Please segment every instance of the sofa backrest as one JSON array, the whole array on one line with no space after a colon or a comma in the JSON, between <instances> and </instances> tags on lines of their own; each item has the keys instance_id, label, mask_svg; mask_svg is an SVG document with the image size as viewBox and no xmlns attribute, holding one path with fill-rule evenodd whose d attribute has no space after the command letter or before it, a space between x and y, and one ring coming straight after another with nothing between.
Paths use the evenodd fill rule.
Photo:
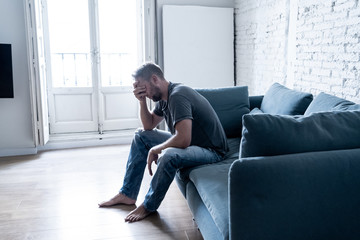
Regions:
<instances>
[{"instance_id":1,"label":"sofa backrest","mask_svg":"<svg viewBox=\"0 0 360 240\"><path fill-rule=\"evenodd\" d=\"M207 99L214 109L217 114L226 134L227 137L230 138L240 137L242 132L242 116L250 112L249 105L248 86L237 86L233 87L210 89L196 89L199 93Z\"/></svg>"},{"instance_id":2,"label":"sofa backrest","mask_svg":"<svg viewBox=\"0 0 360 240\"><path fill-rule=\"evenodd\" d=\"M266 113L272 114L291 115L302 115L305 111L313 99L313 95L309 93L302 92L290 89L278 83L274 83L265 94L261 104L260 110Z\"/></svg>"},{"instance_id":3,"label":"sofa backrest","mask_svg":"<svg viewBox=\"0 0 360 240\"><path fill-rule=\"evenodd\" d=\"M306 110L304 114L306 116L310 115L311 113L320 112L336 111L353 110L360 110L360 106L359 105L347 100L331 95L322 92L314 99Z\"/></svg>"},{"instance_id":4,"label":"sofa backrest","mask_svg":"<svg viewBox=\"0 0 360 240\"><path fill-rule=\"evenodd\" d=\"M260 95L256 96L249 96L250 111L256 108L260 109L262 101L264 97L264 95Z\"/></svg>"}]
</instances>

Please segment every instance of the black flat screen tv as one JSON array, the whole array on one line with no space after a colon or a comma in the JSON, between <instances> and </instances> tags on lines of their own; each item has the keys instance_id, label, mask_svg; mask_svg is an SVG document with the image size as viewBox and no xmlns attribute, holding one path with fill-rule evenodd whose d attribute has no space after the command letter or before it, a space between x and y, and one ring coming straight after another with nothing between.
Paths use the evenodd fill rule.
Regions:
<instances>
[{"instance_id":1,"label":"black flat screen tv","mask_svg":"<svg viewBox=\"0 0 360 240\"><path fill-rule=\"evenodd\" d=\"M14 98L13 80L12 59L11 44L4 44L0 43L0 98Z\"/></svg>"}]
</instances>

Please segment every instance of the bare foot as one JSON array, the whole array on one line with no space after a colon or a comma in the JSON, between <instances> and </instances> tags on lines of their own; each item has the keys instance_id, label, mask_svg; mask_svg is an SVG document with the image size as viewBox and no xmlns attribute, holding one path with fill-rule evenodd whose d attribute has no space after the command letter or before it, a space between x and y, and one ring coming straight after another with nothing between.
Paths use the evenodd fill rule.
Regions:
<instances>
[{"instance_id":1,"label":"bare foot","mask_svg":"<svg viewBox=\"0 0 360 240\"><path fill-rule=\"evenodd\" d=\"M154 213L149 211L143 206L145 205L142 204L134 210L129 213L125 219L126 222L134 222L139 221L143 219L152 213Z\"/></svg>"},{"instance_id":2,"label":"bare foot","mask_svg":"<svg viewBox=\"0 0 360 240\"><path fill-rule=\"evenodd\" d=\"M130 198L120 193L119 193L111 199L98 204L100 208L101 207L106 207L113 206L118 204L122 204L131 205L135 204L136 200Z\"/></svg>"}]
</instances>

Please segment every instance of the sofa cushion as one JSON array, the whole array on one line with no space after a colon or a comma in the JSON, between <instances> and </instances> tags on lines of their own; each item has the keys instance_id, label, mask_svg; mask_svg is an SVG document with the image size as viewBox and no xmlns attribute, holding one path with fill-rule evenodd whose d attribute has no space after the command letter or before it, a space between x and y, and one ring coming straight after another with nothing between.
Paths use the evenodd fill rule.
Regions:
<instances>
[{"instance_id":1,"label":"sofa cushion","mask_svg":"<svg viewBox=\"0 0 360 240\"><path fill-rule=\"evenodd\" d=\"M294 115L302 115L305 111L313 99L312 94L289 89L282 85L278 83L274 83L265 94L263 99L261 105L260 109L265 113L273 114Z\"/></svg>"},{"instance_id":2,"label":"sofa cushion","mask_svg":"<svg viewBox=\"0 0 360 240\"><path fill-rule=\"evenodd\" d=\"M226 164L230 164L232 163L239 158L239 150L240 138L229 138L228 141L229 150L224 157L224 160L216 163L211 164L211 166L221 165ZM203 168L204 167L208 166L208 164L204 165L201 165L193 167L179 169L176 173L176 181L183 195L186 197L186 185L189 181L189 174L195 169Z\"/></svg>"},{"instance_id":3,"label":"sofa cushion","mask_svg":"<svg viewBox=\"0 0 360 240\"><path fill-rule=\"evenodd\" d=\"M188 193L187 202L192 214L198 228L201 232L203 239L216 240L220 239L224 239L222 234L216 225L211 215L201 198L196 188L192 182L189 182L186 186L186 192ZM168 240L169 238L174 239L168 236Z\"/></svg>"},{"instance_id":4,"label":"sofa cushion","mask_svg":"<svg viewBox=\"0 0 360 240\"><path fill-rule=\"evenodd\" d=\"M193 170L190 174L190 179L194 184L204 204L207 208L215 223L219 230L223 235L223 239L229 239L229 220L228 197L228 174L231 163L227 164L217 165L215 168L214 165L210 165L200 168Z\"/></svg>"},{"instance_id":5,"label":"sofa cushion","mask_svg":"<svg viewBox=\"0 0 360 240\"><path fill-rule=\"evenodd\" d=\"M337 110L341 111L342 110L346 110L351 106L355 104L355 103L335 96L327 94L322 92L317 96L314 99L306 110L304 114L306 116L312 114L310 113L319 112L324 112L328 111Z\"/></svg>"},{"instance_id":6,"label":"sofa cushion","mask_svg":"<svg viewBox=\"0 0 360 240\"><path fill-rule=\"evenodd\" d=\"M243 120L243 135L240 146L240 157L268 156L295 153L315 151L321 151L356 148L360 147L360 111L335 111L331 112L314 113L308 116L288 116L264 114L244 115Z\"/></svg>"},{"instance_id":7,"label":"sofa cushion","mask_svg":"<svg viewBox=\"0 0 360 240\"><path fill-rule=\"evenodd\" d=\"M234 87L211 89L197 89L197 91L207 99L210 103L216 112L223 127L227 137L240 137L242 130L242 116L250 112L249 107L249 103L248 90L247 86L237 86L239 87Z\"/></svg>"},{"instance_id":8,"label":"sofa cushion","mask_svg":"<svg viewBox=\"0 0 360 240\"><path fill-rule=\"evenodd\" d=\"M360 104L355 104L350 106L346 109L348 110L351 110L360 111Z\"/></svg>"}]
</instances>

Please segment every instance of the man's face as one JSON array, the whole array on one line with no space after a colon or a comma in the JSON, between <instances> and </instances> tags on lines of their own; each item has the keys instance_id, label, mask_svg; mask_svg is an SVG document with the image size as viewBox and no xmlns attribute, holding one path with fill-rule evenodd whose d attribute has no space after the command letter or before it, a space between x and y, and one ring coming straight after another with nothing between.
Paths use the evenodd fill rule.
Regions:
<instances>
[{"instance_id":1,"label":"man's face","mask_svg":"<svg viewBox=\"0 0 360 240\"><path fill-rule=\"evenodd\" d=\"M162 99L162 95L159 87L155 86L152 81L153 80L147 81L142 78L138 78L135 80L137 88L138 87L145 87L145 89L146 97L156 102L160 101Z\"/></svg>"}]
</instances>

